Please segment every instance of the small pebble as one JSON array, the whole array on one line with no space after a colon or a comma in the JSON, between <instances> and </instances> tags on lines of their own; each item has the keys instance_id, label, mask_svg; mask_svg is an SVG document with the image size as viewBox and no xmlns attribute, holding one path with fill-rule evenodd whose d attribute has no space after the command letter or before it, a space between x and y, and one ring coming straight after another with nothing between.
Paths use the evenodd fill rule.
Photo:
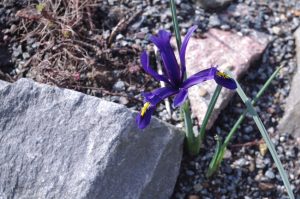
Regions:
<instances>
[{"instance_id":1,"label":"small pebble","mask_svg":"<svg viewBox=\"0 0 300 199\"><path fill-rule=\"evenodd\" d=\"M267 170L265 174L266 177L270 179L274 179L275 178L275 174L270 170Z\"/></svg>"},{"instance_id":2,"label":"small pebble","mask_svg":"<svg viewBox=\"0 0 300 199\"><path fill-rule=\"evenodd\" d=\"M124 91L125 89L125 83L123 81L119 80L113 85L113 89L117 91Z\"/></svg>"}]
</instances>

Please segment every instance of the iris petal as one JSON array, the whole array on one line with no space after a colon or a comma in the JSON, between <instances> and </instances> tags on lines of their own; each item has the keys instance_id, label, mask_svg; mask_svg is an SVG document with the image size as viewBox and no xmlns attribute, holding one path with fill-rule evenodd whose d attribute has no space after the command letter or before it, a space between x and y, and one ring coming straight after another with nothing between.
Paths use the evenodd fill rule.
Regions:
<instances>
[{"instance_id":1,"label":"iris petal","mask_svg":"<svg viewBox=\"0 0 300 199\"><path fill-rule=\"evenodd\" d=\"M163 81L167 83L169 83L169 80L165 77L162 75L160 75L150 67L149 61L149 57L147 53L144 51L141 55L140 60L141 58L141 63L144 70L158 81Z\"/></svg>"},{"instance_id":2,"label":"iris petal","mask_svg":"<svg viewBox=\"0 0 300 199\"><path fill-rule=\"evenodd\" d=\"M147 103L150 103L150 106L147 104L147 106L144 106L141 112L136 118L136 122L141 130L142 129L144 128L150 123L151 117L154 111L157 104L166 98L175 94L178 93L178 90L170 87L162 87L164 88L160 88L153 90L155 91L143 93L144 99L145 97L144 102Z\"/></svg>"},{"instance_id":3,"label":"iris petal","mask_svg":"<svg viewBox=\"0 0 300 199\"><path fill-rule=\"evenodd\" d=\"M147 101L151 103L152 105L156 105L166 98L167 98L179 92L178 89L176 89L169 87L164 87L156 89L155 90L151 92L143 93L144 98L145 96L145 101Z\"/></svg>"},{"instance_id":4,"label":"iris petal","mask_svg":"<svg viewBox=\"0 0 300 199\"><path fill-rule=\"evenodd\" d=\"M185 37L180 50L180 54L181 70L181 81L185 80L184 79L184 76L186 71L185 58L186 51L189 40L191 37L193 33L197 28L196 24L195 26L192 26L188 31Z\"/></svg>"},{"instance_id":5,"label":"iris petal","mask_svg":"<svg viewBox=\"0 0 300 199\"><path fill-rule=\"evenodd\" d=\"M143 129L148 126L148 125L150 122L152 115L155 110L155 106L150 106L147 110L143 116L139 113L136 117L136 123L137 123L139 128L142 129Z\"/></svg>"},{"instance_id":6,"label":"iris petal","mask_svg":"<svg viewBox=\"0 0 300 199\"><path fill-rule=\"evenodd\" d=\"M187 89L192 86L200 83L205 81L213 79L217 70L216 68L212 67L211 68L203 70L191 76L186 80L183 83L181 87L185 89Z\"/></svg>"},{"instance_id":7,"label":"iris petal","mask_svg":"<svg viewBox=\"0 0 300 199\"><path fill-rule=\"evenodd\" d=\"M182 105L186 99L187 97L188 92L187 89L181 89L179 93L175 96L173 103L173 107L175 108Z\"/></svg>"},{"instance_id":8,"label":"iris petal","mask_svg":"<svg viewBox=\"0 0 300 199\"><path fill-rule=\"evenodd\" d=\"M168 78L171 82L174 85L178 85L182 82L181 81L180 69L173 50L170 43L171 33L168 32L164 30L160 30L158 34L158 37L154 36L150 36L150 41L151 41L156 45L160 52L164 67L164 70L167 74Z\"/></svg>"},{"instance_id":9,"label":"iris petal","mask_svg":"<svg viewBox=\"0 0 300 199\"><path fill-rule=\"evenodd\" d=\"M233 90L237 88L237 84L236 83L233 79L229 77L224 73L217 71L214 76L214 81L215 79L216 83L228 89L229 89Z\"/></svg>"}]
</instances>

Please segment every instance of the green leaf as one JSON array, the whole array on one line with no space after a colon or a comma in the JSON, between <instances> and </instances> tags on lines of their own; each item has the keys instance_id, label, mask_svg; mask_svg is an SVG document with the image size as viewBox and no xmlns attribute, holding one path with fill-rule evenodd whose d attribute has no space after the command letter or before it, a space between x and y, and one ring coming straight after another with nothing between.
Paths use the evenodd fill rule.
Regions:
<instances>
[{"instance_id":1,"label":"green leaf","mask_svg":"<svg viewBox=\"0 0 300 199\"><path fill-rule=\"evenodd\" d=\"M211 177L215 172L218 167L218 158L221 153L222 155L221 147L221 143L220 139L217 134L215 137L215 139L217 142L216 149L213 157L209 165L208 172L207 170L206 177Z\"/></svg>"},{"instance_id":2,"label":"green leaf","mask_svg":"<svg viewBox=\"0 0 300 199\"><path fill-rule=\"evenodd\" d=\"M237 87L237 91L240 97L247 107L249 113L250 113L254 120L263 138L266 143L271 154L278 169L285 186L289 195L290 199L295 199L294 195L292 191L290 183L288 179L288 177L277 154L274 146L262 122L254 108L251 102L248 98L237 81L238 89Z\"/></svg>"},{"instance_id":3,"label":"green leaf","mask_svg":"<svg viewBox=\"0 0 300 199\"><path fill-rule=\"evenodd\" d=\"M268 79L259 91L252 101L252 105L255 105L258 100L264 93L274 79L282 68L282 66L279 66ZM231 129L226 138L223 144L223 148L226 148L230 141L232 137L235 133L236 132L240 125L243 121L246 115L247 111L246 109L240 116L239 118Z\"/></svg>"},{"instance_id":4,"label":"green leaf","mask_svg":"<svg viewBox=\"0 0 300 199\"><path fill-rule=\"evenodd\" d=\"M172 19L175 33L177 45L179 53L180 53L181 43L182 43L181 40L179 28L177 17L176 11L176 7L175 0L170 0L171 7Z\"/></svg>"},{"instance_id":5,"label":"green leaf","mask_svg":"<svg viewBox=\"0 0 300 199\"><path fill-rule=\"evenodd\" d=\"M247 111L246 109L240 116L239 118L231 129L227 136L226 137L224 143L223 143L218 156L217 161L215 161L216 166L213 167L217 168L214 170L217 170L222 161L224 157L224 154L228 145L231 140L233 136L236 132L240 125L243 121L246 115ZM263 94L268 87L279 72L282 68L282 66L277 68L265 83L259 91L255 97L252 101L252 105L254 105Z\"/></svg>"}]
</instances>

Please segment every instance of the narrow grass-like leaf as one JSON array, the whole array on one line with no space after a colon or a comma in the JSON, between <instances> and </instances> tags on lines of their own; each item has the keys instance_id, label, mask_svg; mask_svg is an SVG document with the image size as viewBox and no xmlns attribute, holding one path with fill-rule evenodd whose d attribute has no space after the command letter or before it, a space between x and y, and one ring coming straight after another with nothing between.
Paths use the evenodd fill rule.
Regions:
<instances>
[{"instance_id":1,"label":"narrow grass-like leaf","mask_svg":"<svg viewBox=\"0 0 300 199\"><path fill-rule=\"evenodd\" d=\"M218 152L217 160L213 162L217 165L215 165L211 167L211 168L215 169L208 172L211 173L211 175L217 170L221 163L224 157L224 154L228 145L232 138L232 137L237 130L244 119L246 115L247 111L246 109L240 116L239 118L234 125L227 136L226 137L224 142L222 145L222 146ZM282 66L277 68L265 83L259 91L255 97L252 101L252 105L254 105L263 94L268 87L277 75L282 68ZM214 161L210 161L212 162Z\"/></svg>"},{"instance_id":2,"label":"narrow grass-like leaf","mask_svg":"<svg viewBox=\"0 0 300 199\"><path fill-rule=\"evenodd\" d=\"M224 157L224 154L228 145L231 140L233 136L236 132L240 125L243 121L245 118L247 111L246 109L240 116L239 118L234 125L227 136L226 137L224 142L221 147L218 157L216 163L218 163L218 165L214 166L215 170L210 172L214 173L218 168L222 161ZM282 68L283 67L278 67L269 78L265 83L261 89L259 91L255 97L252 101L252 105L254 105L263 94L268 87L271 83Z\"/></svg>"},{"instance_id":3,"label":"narrow grass-like leaf","mask_svg":"<svg viewBox=\"0 0 300 199\"><path fill-rule=\"evenodd\" d=\"M173 24L174 28L174 30L176 38L177 45L179 53L180 53L180 48L182 43L181 40L179 28L177 17L176 11L176 7L175 0L170 0L171 7L172 19Z\"/></svg>"},{"instance_id":4,"label":"narrow grass-like leaf","mask_svg":"<svg viewBox=\"0 0 300 199\"><path fill-rule=\"evenodd\" d=\"M217 140L216 149L214 155L211 162L210 162L208 170L206 174L206 177L209 177L214 173L218 166L218 156L220 155L221 149L221 143L220 139L217 134L215 137L216 142Z\"/></svg>"},{"instance_id":5,"label":"narrow grass-like leaf","mask_svg":"<svg viewBox=\"0 0 300 199\"><path fill-rule=\"evenodd\" d=\"M263 94L266 90L277 75L282 68L282 66L281 66L277 68L268 79L259 91L252 101L252 105L255 105L258 100ZM246 115L247 111L246 109L240 116L239 118L234 125L227 136L223 144L223 148L226 148L232 138L232 137L239 127L240 125L243 121Z\"/></svg>"},{"instance_id":6,"label":"narrow grass-like leaf","mask_svg":"<svg viewBox=\"0 0 300 199\"><path fill-rule=\"evenodd\" d=\"M254 108L251 102L246 95L238 83L237 81L237 85L238 85L237 91L240 97L247 107L249 113L250 113L254 120L265 142L266 143L271 154L278 169L284 184L287 190L290 199L295 199L294 195L292 191L290 183L288 179L288 177L277 154L274 146L262 122Z\"/></svg>"}]
</instances>

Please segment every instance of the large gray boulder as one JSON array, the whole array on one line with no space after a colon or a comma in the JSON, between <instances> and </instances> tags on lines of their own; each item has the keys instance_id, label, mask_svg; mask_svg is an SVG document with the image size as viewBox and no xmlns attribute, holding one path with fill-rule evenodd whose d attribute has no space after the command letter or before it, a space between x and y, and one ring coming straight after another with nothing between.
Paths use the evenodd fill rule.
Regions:
<instances>
[{"instance_id":1,"label":"large gray boulder","mask_svg":"<svg viewBox=\"0 0 300 199\"><path fill-rule=\"evenodd\" d=\"M22 79L14 83L0 88L0 198L21 199L41 198L46 199L130 199L169 198L173 191L179 170L182 152L183 134L169 125L154 118L149 127L142 131L137 128L135 122L135 114L123 106L67 89L61 89L44 85L26 79Z\"/></svg>"},{"instance_id":2,"label":"large gray boulder","mask_svg":"<svg viewBox=\"0 0 300 199\"><path fill-rule=\"evenodd\" d=\"M284 133L290 133L298 137L300 137L300 99L298 95L299 95L300 82L300 28L298 28L294 35L295 36L296 44L296 52L297 64L297 68L292 81L291 88L289 95L286 101L284 117L280 120L278 127L278 131Z\"/></svg>"},{"instance_id":3,"label":"large gray boulder","mask_svg":"<svg viewBox=\"0 0 300 199\"><path fill-rule=\"evenodd\" d=\"M1 89L7 86L8 84L9 86L9 83L4 81L0 80L0 89Z\"/></svg>"}]
</instances>

